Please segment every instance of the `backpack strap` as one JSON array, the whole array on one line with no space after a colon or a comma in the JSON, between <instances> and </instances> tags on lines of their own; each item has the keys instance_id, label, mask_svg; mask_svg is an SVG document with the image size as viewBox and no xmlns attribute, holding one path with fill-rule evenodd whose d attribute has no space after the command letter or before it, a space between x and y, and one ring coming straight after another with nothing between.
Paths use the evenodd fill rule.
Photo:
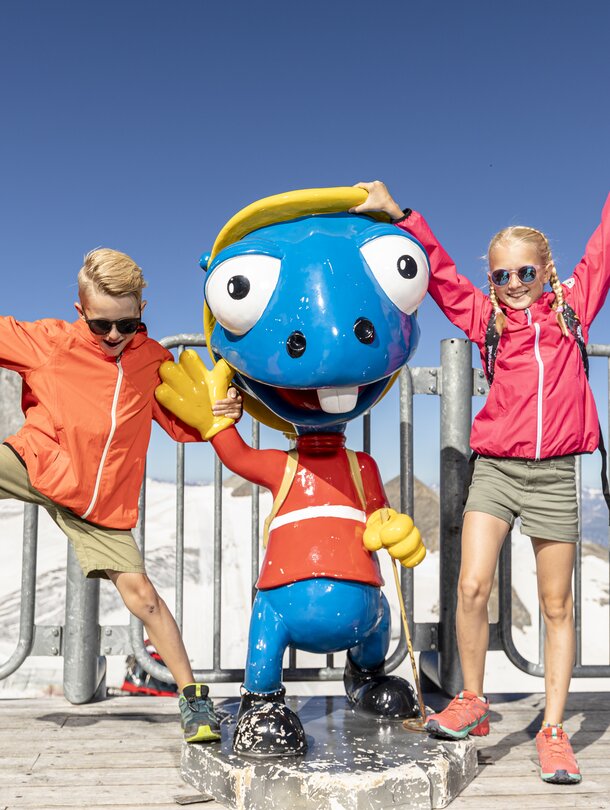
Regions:
<instances>
[{"instance_id":1,"label":"backpack strap","mask_svg":"<svg viewBox=\"0 0 610 810\"><path fill-rule=\"evenodd\" d=\"M286 498L295 477L298 465L298 453L295 448L287 452L286 464L282 481L274 500L271 511L264 521L263 536L263 547L266 548L268 543L271 522L273 521Z\"/></svg>"},{"instance_id":2,"label":"backpack strap","mask_svg":"<svg viewBox=\"0 0 610 810\"><path fill-rule=\"evenodd\" d=\"M586 345L580 320L571 306L564 302L563 309L563 315L567 328L574 337L580 351L584 369L587 379L589 378L589 358L586 349ZM608 509L609 515L609 526L610 524L610 487L608 479L607 466L607 453L604 442L601 424L599 424L599 440L598 447L601 457L601 470L600 474L602 487L602 493Z\"/></svg>"},{"instance_id":3,"label":"backpack strap","mask_svg":"<svg viewBox=\"0 0 610 810\"><path fill-rule=\"evenodd\" d=\"M493 382L496 358L500 336L496 328L495 311L492 311L490 318L487 325L485 339L484 372L489 385Z\"/></svg>"},{"instance_id":4,"label":"backpack strap","mask_svg":"<svg viewBox=\"0 0 610 810\"><path fill-rule=\"evenodd\" d=\"M586 349L586 345L580 320L573 309L569 304L564 303L563 308L563 314L566 325L568 329L574 337L581 353L582 360L587 380L589 377L589 358ZM610 524L610 487L608 479L607 466L608 459L600 422L599 427L599 440L598 447L601 457L601 470L600 474L602 487L602 493L608 509L609 515L609 526Z\"/></svg>"},{"instance_id":5,"label":"backpack strap","mask_svg":"<svg viewBox=\"0 0 610 810\"><path fill-rule=\"evenodd\" d=\"M610 524L610 490L607 471L607 453L604 442L600 423L599 428L599 442L598 446L602 459L601 471L602 493L609 512L609 526Z\"/></svg>"},{"instance_id":6,"label":"backpack strap","mask_svg":"<svg viewBox=\"0 0 610 810\"><path fill-rule=\"evenodd\" d=\"M286 498L296 474L298 463L298 452L294 449L287 453L286 463L283 478L273 503L271 511L264 521L263 536L263 546L267 548L271 523L278 513ZM352 450L346 449L347 456L351 475L362 508L366 513L366 500L361 472L356 453Z\"/></svg>"},{"instance_id":7,"label":"backpack strap","mask_svg":"<svg viewBox=\"0 0 610 810\"><path fill-rule=\"evenodd\" d=\"M575 339L580 351L585 373L588 380L589 377L589 359L587 354L585 341L580 320L571 306L564 302L563 307L563 314L564 320L568 329Z\"/></svg>"},{"instance_id":8,"label":"backpack strap","mask_svg":"<svg viewBox=\"0 0 610 810\"><path fill-rule=\"evenodd\" d=\"M348 449L346 449L352 480L355 486L363 511L366 513L366 500L359 462L358 461L356 452Z\"/></svg>"}]
</instances>

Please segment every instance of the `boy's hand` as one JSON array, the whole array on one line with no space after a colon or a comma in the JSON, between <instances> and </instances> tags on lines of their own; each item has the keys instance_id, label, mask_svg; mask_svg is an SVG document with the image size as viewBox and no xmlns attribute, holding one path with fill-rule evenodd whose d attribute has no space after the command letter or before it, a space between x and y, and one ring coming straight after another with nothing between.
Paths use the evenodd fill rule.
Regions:
<instances>
[{"instance_id":1,"label":"boy's hand","mask_svg":"<svg viewBox=\"0 0 610 810\"><path fill-rule=\"evenodd\" d=\"M227 398L219 399L212 407L213 414L218 417L225 416L237 422L241 419L243 409L242 404L242 398L238 390L234 387L229 387L227 394Z\"/></svg>"},{"instance_id":2,"label":"boy's hand","mask_svg":"<svg viewBox=\"0 0 610 810\"><path fill-rule=\"evenodd\" d=\"M411 518L390 508L382 508L374 512L369 516L363 538L363 543L369 551L377 551L384 546L393 558L398 560L404 567L412 568L419 564L424 558L426 553L419 530L415 527Z\"/></svg>"},{"instance_id":3,"label":"boy's hand","mask_svg":"<svg viewBox=\"0 0 610 810\"><path fill-rule=\"evenodd\" d=\"M195 351L186 349L181 355L179 363L165 361L158 371L163 382L155 390L155 396L160 403L183 421L199 430L203 439L208 440L219 432L232 424L234 420L225 415L214 415L213 406L218 403L228 401L227 389L233 374L231 367L222 359L209 372ZM227 410L222 405L220 410Z\"/></svg>"},{"instance_id":4,"label":"boy's hand","mask_svg":"<svg viewBox=\"0 0 610 810\"><path fill-rule=\"evenodd\" d=\"M402 210L394 200L383 182L377 180L372 182L363 182L355 184L355 187L368 191L368 196L364 203L349 209L349 213L366 213L370 211L382 211L386 213L393 219L402 219L404 215Z\"/></svg>"}]
</instances>

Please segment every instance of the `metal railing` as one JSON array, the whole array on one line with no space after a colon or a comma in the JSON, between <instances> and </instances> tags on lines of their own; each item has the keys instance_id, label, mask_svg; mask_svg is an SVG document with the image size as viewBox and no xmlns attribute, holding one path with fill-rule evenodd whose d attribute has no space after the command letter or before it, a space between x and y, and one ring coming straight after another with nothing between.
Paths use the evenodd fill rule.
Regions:
<instances>
[{"instance_id":1,"label":"metal railing","mask_svg":"<svg viewBox=\"0 0 610 810\"><path fill-rule=\"evenodd\" d=\"M425 676L450 694L462 688L455 627L461 522L470 453L469 443L472 414L472 397L485 395L489 389L481 371L472 368L471 345L468 340L450 339L441 341L441 367L403 369L399 383L400 509L413 515L414 500L413 403L415 395L440 396L440 497L439 622L413 622L414 594L413 571L401 569L401 585L415 650L421 651L420 665ZM65 621L63 625L35 625L35 592L37 537L37 506L25 504L20 626L18 643L11 656L0 668L0 680L15 672L30 655L64 656L64 693L72 703L84 703L104 694L104 656L133 653L144 669L159 679L173 681L168 670L149 655L144 645L141 623L132 615L129 625L99 625L99 580L85 579L70 545L68 551ZM216 457L214 475L213 582L213 647L211 668L194 672L196 678L212 683L241 682L244 670L221 667L222 611L222 465ZM531 675L544 675L541 652L537 662L528 661L516 648L512 634L512 601L511 542L505 542L499 560L499 620L490 624L490 650L503 650L514 665ZM178 443L176 453L176 601L174 615L182 630L184 590L184 558L185 446ZM609 677L610 664L582 664L582 549L578 546L575 571L575 609L577 649L575 677ZM297 667L297 653L289 650L289 666L284 672L285 680L340 680L343 669L334 665L334 655L327 655L324 667ZM259 487L253 487L251 514L251 576L252 594L259 570L259 520L260 514ZM181 334L161 341L165 347L182 351L185 347L206 345L202 334ZM393 670L405 659L407 647L403 630L385 669ZM140 499L140 520L134 533L144 555L146 495L144 484ZM363 450L370 451L371 420L370 413L362 418ZM588 346L589 355L608 357L610 377L610 346ZM259 425L253 421L252 446L259 447Z\"/></svg>"}]
</instances>

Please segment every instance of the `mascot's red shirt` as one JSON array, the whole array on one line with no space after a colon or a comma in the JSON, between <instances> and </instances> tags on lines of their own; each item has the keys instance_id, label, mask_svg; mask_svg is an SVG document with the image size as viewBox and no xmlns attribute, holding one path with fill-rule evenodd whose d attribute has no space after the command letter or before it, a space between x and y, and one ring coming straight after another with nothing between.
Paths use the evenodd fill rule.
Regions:
<instances>
[{"instance_id":1,"label":"mascot's red shirt","mask_svg":"<svg viewBox=\"0 0 610 810\"><path fill-rule=\"evenodd\" d=\"M353 581L379 586L383 584L376 555L369 552L362 543L367 516L388 504L377 466L372 458L364 453L357 453L366 501L366 513L362 508L344 448L345 438L342 434L311 434L297 438L298 467L290 489L270 527L269 541L257 585L258 589L268 589L298 581L318 577ZM283 480L287 453L279 450L256 450L242 440L235 428L231 427L216 435L212 440L215 451L228 468L252 482L270 489L275 498Z\"/></svg>"}]
</instances>

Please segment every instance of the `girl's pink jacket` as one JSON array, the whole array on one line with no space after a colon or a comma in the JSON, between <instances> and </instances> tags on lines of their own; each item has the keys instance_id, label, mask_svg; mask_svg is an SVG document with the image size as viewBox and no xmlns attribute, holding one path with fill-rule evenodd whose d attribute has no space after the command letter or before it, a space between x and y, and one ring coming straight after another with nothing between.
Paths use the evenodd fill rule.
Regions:
<instances>
[{"instance_id":1,"label":"girl's pink jacket","mask_svg":"<svg viewBox=\"0 0 610 810\"><path fill-rule=\"evenodd\" d=\"M478 454L487 456L540 459L595 451L599 441L599 423L593 395L586 378L578 346L572 335L563 337L551 306L555 294L546 291L529 309L518 311L506 307L507 324L498 346L493 383L485 404L474 420L471 437L471 448ZM415 212L396 224L420 241L428 254L431 267L429 292L450 321L462 330L479 348L484 363L486 329L493 310L489 297L456 271L455 264L440 245L422 216ZM590 238L584 256L569 279L563 283L565 300L575 311L581 322L585 341L592 321L604 303L610 284L610 195L602 211L601 223Z\"/></svg>"}]
</instances>

